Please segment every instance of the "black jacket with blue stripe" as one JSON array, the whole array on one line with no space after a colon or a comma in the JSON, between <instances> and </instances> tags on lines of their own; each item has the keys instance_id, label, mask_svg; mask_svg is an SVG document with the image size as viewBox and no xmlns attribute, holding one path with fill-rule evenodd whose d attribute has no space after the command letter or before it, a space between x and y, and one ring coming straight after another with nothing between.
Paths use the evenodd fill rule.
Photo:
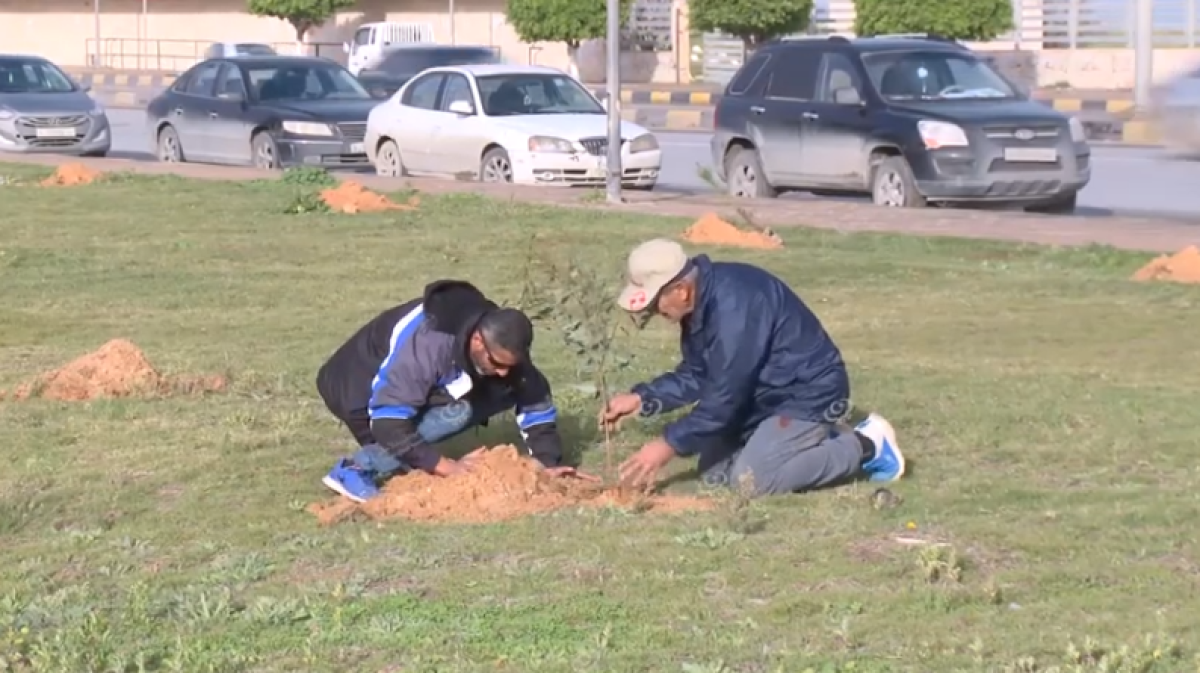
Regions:
<instances>
[{"instance_id":1,"label":"black jacket with blue stripe","mask_svg":"<svg viewBox=\"0 0 1200 673\"><path fill-rule=\"evenodd\" d=\"M319 371L317 385L329 406L343 418L367 416L374 439L393 455L416 469L432 470L440 456L416 431L422 414L430 408L467 400L475 410L496 408L495 400L508 400L515 405L517 423L532 455L546 467L561 465L562 449L550 384L532 362L526 362L504 377L484 376L475 371L468 353L469 338L485 312L497 306L466 281L444 280L428 284L423 297L388 309L366 324L332 355Z\"/></svg>"}]
</instances>

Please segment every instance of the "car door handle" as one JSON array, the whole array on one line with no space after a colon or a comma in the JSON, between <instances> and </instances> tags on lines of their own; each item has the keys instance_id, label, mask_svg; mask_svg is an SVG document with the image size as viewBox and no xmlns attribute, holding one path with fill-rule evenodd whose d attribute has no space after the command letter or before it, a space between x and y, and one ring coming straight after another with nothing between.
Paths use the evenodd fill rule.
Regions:
<instances>
[{"instance_id":1,"label":"car door handle","mask_svg":"<svg viewBox=\"0 0 1200 673\"><path fill-rule=\"evenodd\" d=\"M211 110L209 115L211 119L215 119L219 116L217 112Z\"/></svg>"},{"instance_id":2,"label":"car door handle","mask_svg":"<svg viewBox=\"0 0 1200 673\"><path fill-rule=\"evenodd\" d=\"M183 108L179 107L176 107L174 113L177 118L183 114Z\"/></svg>"},{"instance_id":3,"label":"car door handle","mask_svg":"<svg viewBox=\"0 0 1200 673\"><path fill-rule=\"evenodd\" d=\"M802 118L809 120L815 120L819 119L819 114L810 111L802 113Z\"/></svg>"},{"instance_id":4,"label":"car door handle","mask_svg":"<svg viewBox=\"0 0 1200 673\"><path fill-rule=\"evenodd\" d=\"M765 108L760 106L752 106L748 109L753 113L757 115L761 115L765 112Z\"/></svg>"}]
</instances>

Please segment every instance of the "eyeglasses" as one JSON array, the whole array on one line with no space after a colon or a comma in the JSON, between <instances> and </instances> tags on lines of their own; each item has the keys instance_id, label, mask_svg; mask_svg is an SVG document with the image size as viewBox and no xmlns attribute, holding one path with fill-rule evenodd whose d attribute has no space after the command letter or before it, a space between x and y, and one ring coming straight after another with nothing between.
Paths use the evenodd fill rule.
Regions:
<instances>
[{"instance_id":1,"label":"eyeglasses","mask_svg":"<svg viewBox=\"0 0 1200 673\"><path fill-rule=\"evenodd\" d=\"M497 359L493 353L486 340L481 340L485 357L489 366L498 369L511 369L516 367L521 363L517 362L505 362Z\"/></svg>"}]
</instances>

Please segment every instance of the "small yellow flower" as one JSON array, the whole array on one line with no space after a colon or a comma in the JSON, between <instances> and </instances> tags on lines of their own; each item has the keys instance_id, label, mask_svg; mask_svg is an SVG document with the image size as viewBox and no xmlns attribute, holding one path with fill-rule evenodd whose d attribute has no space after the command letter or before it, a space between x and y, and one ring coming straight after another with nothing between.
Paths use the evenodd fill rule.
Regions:
<instances>
[{"instance_id":1,"label":"small yellow flower","mask_svg":"<svg viewBox=\"0 0 1200 673\"><path fill-rule=\"evenodd\" d=\"M910 530L914 530L918 527L917 526L916 522L912 521L910 521L905 524L906 529Z\"/></svg>"}]
</instances>

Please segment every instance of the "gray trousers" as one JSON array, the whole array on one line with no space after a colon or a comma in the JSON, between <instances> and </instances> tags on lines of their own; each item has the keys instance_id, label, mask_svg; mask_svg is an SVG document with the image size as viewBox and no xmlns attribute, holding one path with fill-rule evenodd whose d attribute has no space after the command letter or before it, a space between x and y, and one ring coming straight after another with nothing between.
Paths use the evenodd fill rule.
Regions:
<instances>
[{"instance_id":1,"label":"gray trousers","mask_svg":"<svg viewBox=\"0 0 1200 673\"><path fill-rule=\"evenodd\" d=\"M775 416L763 421L751 435L743 447L731 455L715 462L706 461L702 454L699 467L703 483L714 486L747 487L751 484L753 496L802 492L834 485L852 478L862 470L862 448L857 436L847 427L824 423L801 421Z\"/></svg>"}]
</instances>

